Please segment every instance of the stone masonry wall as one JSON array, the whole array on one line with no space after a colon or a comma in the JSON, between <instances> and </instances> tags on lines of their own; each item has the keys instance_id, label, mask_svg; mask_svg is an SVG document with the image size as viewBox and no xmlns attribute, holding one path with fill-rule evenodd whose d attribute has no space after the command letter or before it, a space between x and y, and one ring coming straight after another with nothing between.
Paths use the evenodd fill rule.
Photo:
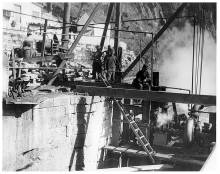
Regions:
<instances>
[{"instance_id":1,"label":"stone masonry wall","mask_svg":"<svg viewBox=\"0 0 220 174\"><path fill-rule=\"evenodd\" d=\"M3 108L3 170L8 171L57 171L80 170L93 170L97 168L101 152L101 148L110 142L112 127L112 103L105 100L105 98L97 96L71 95L63 95L48 98L38 105L33 107L25 105L8 105Z\"/></svg>"}]
</instances>

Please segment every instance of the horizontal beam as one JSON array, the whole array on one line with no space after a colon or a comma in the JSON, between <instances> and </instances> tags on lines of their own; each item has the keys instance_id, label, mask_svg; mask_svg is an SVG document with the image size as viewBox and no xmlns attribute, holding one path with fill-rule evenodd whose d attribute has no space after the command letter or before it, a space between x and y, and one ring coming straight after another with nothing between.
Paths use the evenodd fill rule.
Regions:
<instances>
[{"instance_id":1,"label":"horizontal beam","mask_svg":"<svg viewBox=\"0 0 220 174\"><path fill-rule=\"evenodd\" d=\"M142 106L130 105L123 104L123 106L126 110L130 111L128 110L132 110L136 116L137 115L144 113L143 112L143 107Z\"/></svg>"},{"instance_id":2,"label":"horizontal beam","mask_svg":"<svg viewBox=\"0 0 220 174\"><path fill-rule=\"evenodd\" d=\"M166 164L159 164L155 165L150 165L134 166L127 167L115 168L108 168L98 169L98 172L118 172L116 173L121 172L136 172L153 171L165 171L172 170L173 168L173 166Z\"/></svg>"},{"instance_id":3,"label":"horizontal beam","mask_svg":"<svg viewBox=\"0 0 220 174\"><path fill-rule=\"evenodd\" d=\"M202 166L204 165L204 161L197 160L190 158L186 158L184 159L180 157L173 157L173 156L168 154L156 153L154 156L157 158L167 161L172 162L178 164L193 165L198 166ZM148 157L148 153L147 155L146 152L138 150L132 149L125 147L106 146L105 146L104 145L103 149L113 151L115 153L123 153L129 156L131 155L134 156L144 157Z\"/></svg>"},{"instance_id":4,"label":"horizontal beam","mask_svg":"<svg viewBox=\"0 0 220 174\"><path fill-rule=\"evenodd\" d=\"M106 86L103 82L99 82L85 81L74 81L74 84L77 85L88 86L93 87L91 86L98 87L106 87ZM130 89L134 89L134 88L131 84L125 83L110 83L113 88L121 88Z\"/></svg>"},{"instance_id":5,"label":"horizontal beam","mask_svg":"<svg viewBox=\"0 0 220 174\"><path fill-rule=\"evenodd\" d=\"M90 86L76 85L76 91L81 92L86 92L90 94L91 95L104 96L120 98L127 98L131 99L132 98L137 99L141 99L162 102L171 102L180 103L195 104L212 105L216 105L216 96L206 95L202 95L184 94L180 93L162 92L151 91L141 90L132 89L114 88L98 87Z\"/></svg>"}]
</instances>

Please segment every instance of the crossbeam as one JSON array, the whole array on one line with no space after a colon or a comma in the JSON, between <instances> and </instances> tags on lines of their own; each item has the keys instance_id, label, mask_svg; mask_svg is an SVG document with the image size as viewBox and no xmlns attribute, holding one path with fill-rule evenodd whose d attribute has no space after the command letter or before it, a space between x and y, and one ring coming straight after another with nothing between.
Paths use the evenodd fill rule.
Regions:
<instances>
[{"instance_id":1,"label":"crossbeam","mask_svg":"<svg viewBox=\"0 0 220 174\"><path fill-rule=\"evenodd\" d=\"M76 90L79 92L86 92L92 95L103 96L113 97L118 98L129 98L149 100L153 101L164 102L187 103L185 104L195 104L212 105L216 105L216 96L208 95L202 95L186 94L178 93L164 92L152 91L140 90L132 89L114 88L98 87L90 86L76 85Z\"/></svg>"}]
</instances>

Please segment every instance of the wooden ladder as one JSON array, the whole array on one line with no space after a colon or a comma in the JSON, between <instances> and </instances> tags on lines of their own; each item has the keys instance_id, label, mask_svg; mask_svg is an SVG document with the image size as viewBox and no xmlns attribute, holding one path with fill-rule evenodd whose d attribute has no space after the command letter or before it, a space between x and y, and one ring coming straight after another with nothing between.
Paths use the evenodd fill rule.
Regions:
<instances>
[{"instance_id":1,"label":"wooden ladder","mask_svg":"<svg viewBox=\"0 0 220 174\"><path fill-rule=\"evenodd\" d=\"M154 158L155 152L151 146L149 142L132 117L133 116L129 113L126 113L126 112L122 105L114 98L113 99L119 108L123 116L129 124L132 130L137 138L138 142L140 143L144 150L148 155L151 160L152 163L155 164L155 160ZM108 87L112 88L111 84L108 81L102 74L99 74L99 76L102 80L104 83L106 87Z\"/></svg>"}]
</instances>

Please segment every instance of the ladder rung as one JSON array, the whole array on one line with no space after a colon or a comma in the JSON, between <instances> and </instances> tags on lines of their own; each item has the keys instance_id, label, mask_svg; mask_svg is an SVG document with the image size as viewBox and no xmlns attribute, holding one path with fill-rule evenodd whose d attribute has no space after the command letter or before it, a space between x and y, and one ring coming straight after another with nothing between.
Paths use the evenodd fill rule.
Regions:
<instances>
[{"instance_id":1,"label":"ladder rung","mask_svg":"<svg viewBox=\"0 0 220 174\"><path fill-rule=\"evenodd\" d=\"M142 136L138 138L140 138L141 139L146 137L144 136Z\"/></svg>"},{"instance_id":2,"label":"ladder rung","mask_svg":"<svg viewBox=\"0 0 220 174\"><path fill-rule=\"evenodd\" d=\"M133 120L129 122L131 123L129 124L134 124L136 122Z\"/></svg>"},{"instance_id":3,"label":"ladder rung","mask_svg":"<svg viewBox=\"0 0 220 174\"><path fill-rule=\"evenodd\" d=\"M155 153L155 151L150 151L149 153L150 155L154 155Z\"/></svg>"},{"instance_id":4,"label":"ladder rung","mask_svg":"<svg viewBox=\"0 0 220 174\"><path fill-rule=\"evenodd\" d=\"M137 129L135 129L136 132L140 130L138 127Z\"/></svg>"},{"instance_id":5,"label":"ladder rung","mask_svg":"<svg viewBox=\"0 0 220 174\"><path fill-rule=\"evenodd\" d=\"M146 147L150 145L150 143L146 143L144 146Z\"/></svg>"}]
</instances>

